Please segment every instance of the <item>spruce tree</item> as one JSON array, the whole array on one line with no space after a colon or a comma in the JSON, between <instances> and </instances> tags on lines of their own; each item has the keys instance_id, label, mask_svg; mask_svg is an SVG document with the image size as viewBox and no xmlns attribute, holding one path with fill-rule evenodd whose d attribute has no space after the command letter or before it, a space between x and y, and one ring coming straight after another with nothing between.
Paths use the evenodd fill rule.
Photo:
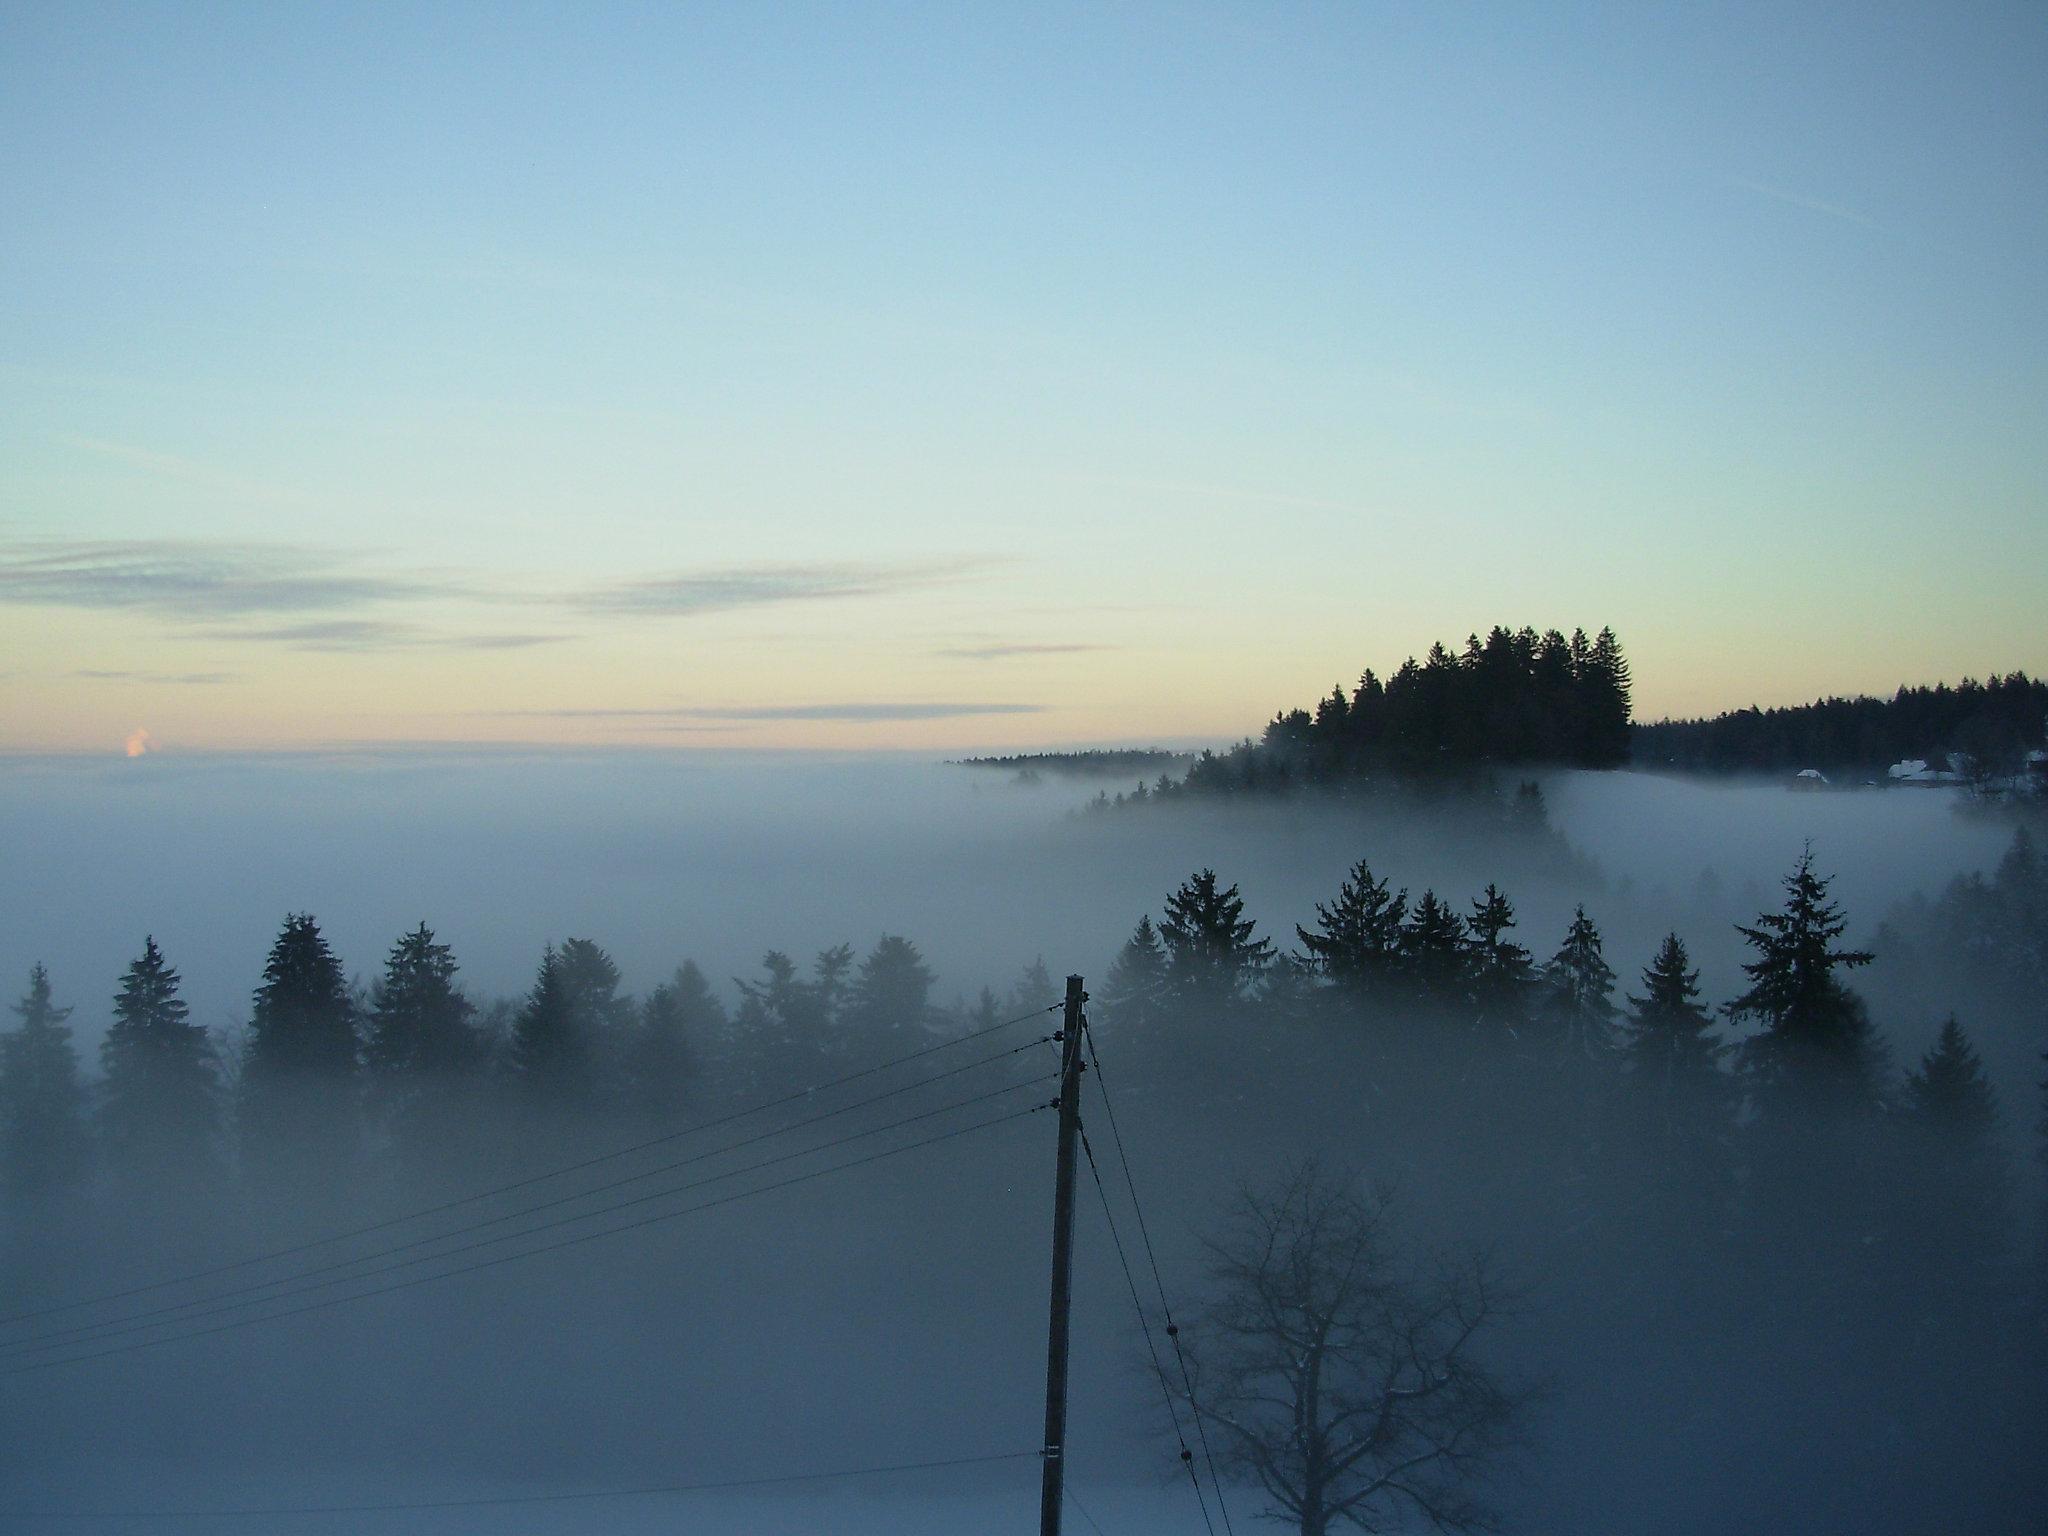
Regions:
<instances>
[{"instance_id":1,"label":"spruce tree","mask_svg":"<svg viewBox=\"0 0 2048 1536\"><path fill-rule=\"evenodd\" d=\"M1953 1014L1903 1085L1902 1108L1912 1141L1901 1190L1904 1197L1899 1245L1929 1273L1913 1277L1921 1291L1982 1296L1997 1277L2010 1225L2010 1177L2000 1140L1998 1099L1977 1053Z\"/></svg>"},{"instance_id":2,"label":"spruce tree","mask_svg":"<svg viewBox=\"0 0 2048 1536\"><path fill-rule=\"evenodd\" d=\"M1912 1121L1933 1133L1975 1150L1987 1147L1995 1136L1999 1119L1995 1091L1983 1071L1982 1062L1954 1014L1943 1023L1936 1042L1905 1080L1904 1104Z\"/></svg>"},{"instance_id":3,"label":"spruce tree","mask_svg":"<svg viewBox=\"0 0 2048 1536\"><path fill-rule=\"evenodd\" d=\"M1616 1011L1612 998L1617 976L1605 961L1601 934L1581 905L1577 907L1563 943L1544 968L1544 1017L1561 1034L1561 1042L1568 1054L1589 1057L1599 1056L1611 1046Z\"/></svg>"},{"instance_id":4,"label":"spruce tree","mask_svg":"<svg viewBox=\"0 0 2048 1536\"><path fill-rule=\"evenodd\" d=\"M1442 1007L1459 1007L1469 1001L1469 942L1463 921L1447 903L1427 889L1415 904L1401 932L1401 967L1408 988L1420 1000Z\"/></svg>"},{"instance_id":5,"label":"spruce tree","mask_svg":"<svg viewBox=\"0 0 2048 1536\"><path fill-rule=\"evenodd\" d=\"M253 1170L345 1153L354 1133L353 1081L357 1070L356 1008L341 967L310 914L291 914L267 956L263 982L256 991L239 1084L240 1121L245 1158Z\"/></svg>"},{"instance_id":6,"label":"spruce tree","mask_svg":"<svg viewBox=\"0 0 2048 1536\"><path fill-rule=\"evenodd\" d=\"M690 1098L709 1047L724 1033L727 1022L724 1008L695 962L685 961L668 981L653 988L642 1003L637 1029L627 1053L626 1073L629 1100L643 1113L657 1120L672 1120Z\"/></svg>"},{"instance_id":7,"label":"spruce tree","mask_svg":"<svg viewBox=\"0 0 2048 1536\"><path fill-rule=\"evenodd\" d=\"M1387 881L1375 878L1365 860L1354 865L1331 904L1318 903L1316 929L1295 927L1307 964L1317 976L1350 997L1385 999L1395 984L1400 964L1402 928L1406 913L1406 891L1391 893Z\"/></svg>"},{"instance_id":8,"label":"spruce tree","mask_svg":"<svg viewBox=\"0 0 2048 1536\"><path fill-rule=\"evenodd\" d=\"M607 953L591 940L570 938L558 949L548 945L536 980L516 1023L510 1063L532 1101L565 1108L588 1106L602 1094L611 1052L631 1014L631 1001L618 996L619 972Z\"/></svg>"},{"instance_id":9,"label":"spruce tree","mask_svg":"<svg viewBox=\"0 0 2048 1536\"><path fill-rule=\"evenodd\" d=\"M893 1056L915 1048L929 1032L932 1012L929 994L936 978L913 942L901 936L883 935L860 965L851 985L846 1013L847 1030L856 1056L871 1059Z\"/></svg>"},{"instance_id":10,"label":"spruce tree","mask_svg":"<svg viewBox=\"0 0 2048 1536\"><path fill-rule=\"evenodd\" d=\"M1041 954L1025 968L1011 989L1008 1001L1008 1011L1012 1014L1020 1014L1058 1004L1063 996L1063 988L1057 986Z\"/></svg>"},{"instance_id":11,"label":"spruce tree","mask_svg":"<svg viewBox=\"0 0 2048 1536\"><path fill-rule=\"evenodd\" d=\"M1828 901L1828 882L1815 874L1810 846L1783 882L1787 895L1783 911L1760 914L1755 927L1737 926L1758 957L1743 966L1751 986L1724 1009L1731 1019L1758 1021L1763 1031L1743 1044L1744 1063L1765 1091L1788 1089L1804 1093L1841 1090L1867 1101L1875 1092L1880 1053L1864 1004L1836 973L1871 963L1872 953L1834 947L1847 927L1839 908Z\"/></svg>"},{"instance_id":12,"label":"spruce tree","mask_svg":"<svg viewBox=\"0 0 2048 1536\"><path fill-rule=\"evenodd\" d=\"M1699 1004L1698 970L1690 968L1688 953L1676 933L1669 933L1642 977L1644 996L1629 995L1622 1051L1626 1070L1638 1085L1667 1099L1718 1086L1721 1080L1718 1064L1728 1047L1714 1038L1715 1025L1711 1014Z\"/></svg>"},{"instance_id":13,"label":"spruce tree","mask_svg":"<svg viewBox=\"0 0 2048 1536\"><path fill-rule=\"evenodd\" d=\"M1526 1022L1537 977L1529 950L1506 937L1507 930L1517 925L1513 905L1490 883L1481 897L1472 902L1473 915L1465 921L1469 937L1467 956L1470 994L1480 1023L1516 1029Z\"/></svg>"},{"instance_id":14,"label":"spruce tree","mask_svg":"<svg viewBox=\"0 0 2048 1536\"><path fill-rule=\"evenodd\" d=\"M1196 1003L1235 1001L1250 995L1273 960L1272 942L1254 937L1256 922L1243 917L1243 902L1235 885L1219 889L1214 870L1202 869L1189 878L1168 898L1158 930L1167 955L1168 990L1178 1001Z\"/></svg>"},{"instance_id":15,"label":"spruce tree","mask_svg":"<svg viewBox=\"0 0 2048 1536\"><path fill-rule=\"evenodd\" d=\"M1167 973L1166 951L1148 914L1141 916L1130 938L1124 944L1110 968L1103 990L1104 1012L1114 1023L1129 1028L1144 1028L1158 1017Z\"/></svg>"},{"instance_id":16,"label":"spruce tree","mask_svg":"<svg viewBox=\"0 0 2048 1536\"><path fill-rule=\"evenodd\" d=\"M78 1076L76 1055L67 1021L73 1009L54 1005L48 972L40 962L31 968L28 992L11 1008L21 1023L0 1038L0 1176L11 1199L30 1203L53 1196L76 1182L84 1172L87 1148L84 1124L85 1095Z\"/></svg>"},{"instance_id":17,"label":"spruce tree","mask_svg":"<svg viewBox=\"0 0 2048 1536\"><path fill-rule=\"evenodd\" d=\"M190 1023L188 1007L179 995L180 979L150 935L142 955L129 964L113 1007L114 1016L100 1049L104 1077L98 1105L98 1127L110 1169L117 1180L147 1187L182 1188L208 1179L215 1171L221 1088L204 1027Z\"/></svg>"},{"instance_id":18,"label":"spruce tree","mask_svg":"<svg viewBox=\"0 0 2048 1536\"><path fill-rule=\"evenodd\" d=\"M466 1124L474 1118L473 1094L486 1055L471 1003L456 984L457 966L449 946L438 943L425 922L396 940L370 993L364 1055L381 1110L399 1158L414 1169L429 1153L443 1153L463 1141Z\"/></svg>"},{"instance_id":19,"label":"spruce tree","mask_svg":"<svg viewBox=\"0 0 2048 1536\"><path fill-rule=\"evenodd\" d=\"M395 942L386 960L384 974L372 987L364 1054L368 1070L388 1081L409 1074L443 1075L469 1070L476 1062L478 1047L472 1022L476 1010L454 981L458 969L449 946L439 943L424 922Z\"/></svg>"}]
</instances>

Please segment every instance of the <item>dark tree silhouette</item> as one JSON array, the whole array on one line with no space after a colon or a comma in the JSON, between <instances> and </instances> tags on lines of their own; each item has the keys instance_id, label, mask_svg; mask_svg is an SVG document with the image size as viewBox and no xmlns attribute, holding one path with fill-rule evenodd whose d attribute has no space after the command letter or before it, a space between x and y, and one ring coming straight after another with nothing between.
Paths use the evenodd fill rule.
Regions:
<instances>
[{"instance_id":1,"label":"dark tree silhouette","mask_svg":"<svg viewBox=\"0 0 2048 1536\"><path fill-rule=\"evenodd\" d=\"M54 1005L48 972L40 962L31 969L28 992L11 1009L21 1023L0 1038L0 1175L11 1198L29 1203L51 1196L77 1181L84 1171L87 1147L84 1118L85 1097L78 1075L76 1054L67 1022L72 1009Z\"/></svg>"},{"instance_id":2,"label":"dark tree silhouette","mask_svg":"<svg viewBox=\"0 0 2048 1536\"><path fill-rule=\"evenodd\" d=\"M332 1156L345 1150L354 1133L353 1100L346 1088L357 1072L356 1009L341 966L310 914L291 914L271 949L254 1003L239 1079L239 1115L245 1163L255 1170L306 1157Z\"/></svg>"},{"instance_id":3,"label":"dark tree silhouette","mask_svg":"<svg viewBox=\"0 0 2048 1536\"><path fill-rule=\"evenodd\" d=\"M532 989L516 1023L510 1055L511 1066L534 1100L564 1107L588 1105L603 1093L609 1058L631 1016L631 1001L618 996L619 972L607 953L591 940L570 938L558 949L548 946Z\"/></svg>"},{"instance_id":4,"label":"dark tree silhouette","mask_svg":"<svg viewBox=\"0 0 2048 1536\"><path fill-rule=\"evenodd\" d=\"M388 1079L406 1074L442 1075L467 1071L476 1065L479 1050L472 1021L476 1010L456 985L457 966L450 947L436 942L433 931L423 922L392 945L383 974L372 988L364 1053L366 1065L375 1074Z\"/></svg>"},{"instance_id":5,"label":"dark tree silhouette","mask_svg":"<svg viewBox=\"0 0 2048 1536\"><path fill-rule=\"evenodd\" d=\"M686 961L668 981L653 988L643 1001L638 1024L627 1053L626 1071L629 1100L644 1114L658 1120L672 1120L690 1097L709 1043L719 1040L728 1024L724 1008L696 963Z\"/></svg>"},{"instance_id":6,"label":"dark tree silhouette","mask_svg":"<svg viewBox=\"0 0 2048 1536\"><path fill-rule=\"evenodd\" d=\"M1121 1027L1142 1029L1159 1017L1167 975L1166 950L1149 916L1144 914L1114 960L1101 993L1105 1015Z\"/></svg>"},{"instance_id":7,"label":"dark tree silhouette","mask_svg":"<svg viewBox=\"0 0 2048 1536\"><path fill-rule=\"evenodd\" d=\"M1480 1024L1517 1030L1526 1020L1534 997L1537 975L1529 950L1506 937L1507 930L1517 925L1512 904L1496 887L1490 883L1481 897L1472 902L1473 914L1466 920L1468 984Z\"/></svg>"},{"instance_id":8,"label":"dark tree silhouette","mask_svg":"<svg viewBox=\"0 0 2048 1536\"><path fill-rule=\"evenodd\" d=\"M117 1180L151 1188L191 1188L216 1173L221 1087L205 1029L190 1022L188 1007L179 995L180 978L150 936L143 952L127 969L100 1052L104 1076L98 1104L98 1125L110 1169Z\"/></svg>"},{"instance_id":9,"label":"dark tree silhouette","mask_svg":"<svg viewBox=\"0 0 2048 1536\"><path fill-rule=\"evenodd\" d=\"M1407 907L1406 891L1390 892L1387 881L1376 879L1363 859L1352 868L1331 904L1317 903L1317 924L1313 930L1296 925L1306 965L1319 977L1350 998L1389 1000L1400 981L1402 929Z\"/></svg>"},{"instance_id":10,"label":"dark tree silhouette","mask_svg":"<svg viewBox=\"0 0 2048 1536\"><path fill-rule=\"evenodd\" d=\"M1194 1378L1193 1401L1218 1434L1218 1453L1230 1470L1264 1490L1279 1520L1310 1536L1325 1536L1342 1522L1366 1531L1402 1529L1419 1520L1442 1532L1488 1529L1493 1518L1479 1497L1481 1479L1503 1446L1527 1396L1482 1359L1486 1337L1504 1317L1503 1287L1485 1259L1433 1260L1414 1255L1399 1239L1388 1200L1307 1165L1294 1166L1270 1189L1242 1194L1227 1230L1209 1242L1214 1299L1187 1333Z\"/></svg>"},{"instance_id":11,"label":"dark tree silhouette","mask_svg":"<svg viewBox=\"0 0 2048 1536\"><path fill-rule=\"evenodd\" d=\"M860 965L852 983L846 1014L847 1031L856 1055L879 1057L897 1055L915 1047L929 1031L932 1013L930 994L935 977L913 942L901 936L883 935Z\"/></svg>"},{"instance_id":12,"label":"dark tree silhouette","mask_svg":"<svg viewBox=\"0 0 2048 1536\"><path fill-rule=\"evenodd\" d=\"M1463 921L1447 903L1427 889L1414 905L1401 932L1401 962L1409 987L1416 996L1445 1005L1463 1005L1469 998L1469 942Z\"/></svg>"},{"instance_id":13,"label":"dark tree silhouette","mask_svg":"<svg viewBox=\"0 0 2048 1536\"><path fill-rule=\"evenodd\" d=\"M1667 1100L1721 1086L1719 1061L1729 1048L1714 1037L1715 1023L1710 1013L1699 1004L1698 970L1690 968L1688 953L1676 933L1667 934L1654 959L1642 974L1643 997L1629 995L1622 1050L1625 1067L1636 1083Z\"/></svg>"},{"instance_id":14,"label":"dark tree silhouette","mask_svg":"<svg viewBox=\"0 0 2048 1536\"><path fill-rule=\"evenodd\" d=\"M1546 964L1543 971L1544 993L1542 1011L1545 1021L1557 1031L1566 1053L1590 1059L1610 1049L1616 1012L1612 997L1617 977L1604 958L1603 941L1598 928L1579 905L1558 952Z\"/></svg>"},{"instance_id":15,"label":"dark tree silhouette","mask_svg":"<svg viewBox=\"0 0 2048 1536\"><path fill-rule=\"evenodd\" d=\"M1168 991L1178 1001L1196 1003L1234 1001L1251 995L1274 958L1271 941L1253 937L1257 924L1243 917L1243 902L1235 885L1220 890L1214 870L1202 869L1190 877L1168 898L1158 932L1167 954Z\"/></svg>"},{"instance_id":16,"label":"dark tree silhouette","mask_svg":"<svg viewBox=\"0 0 2048 1536\"><path fill-rule=\"evenodd\" d=\"M1846 928L1840 909L1827 901L1828 883L1814 872L1810 846L1784 881L1787 897L1782 912L1760 914L1755 927L1737 926L1758 957L1744 965L1750 988L1724 1008L1730 1018L1760 1022L1763 1031L1743 1044L1743 1058L1753 1077L1766 1091L1848 1089L1866 1097L1874 1093L1879 1066L1877 1042L1862 1000L1837 976L1839 971L1867 965L1875 957L1869 952L1834 947Z\"/></svg>"}]
</instances>

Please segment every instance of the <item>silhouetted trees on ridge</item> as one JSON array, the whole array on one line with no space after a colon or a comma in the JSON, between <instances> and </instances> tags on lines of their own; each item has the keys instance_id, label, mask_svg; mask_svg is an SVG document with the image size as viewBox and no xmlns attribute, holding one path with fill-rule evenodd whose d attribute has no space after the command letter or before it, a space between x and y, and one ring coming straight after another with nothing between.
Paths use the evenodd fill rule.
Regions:
<instances>
[{"instance_id":1,"label":"silhouetted trees on ridge","mask_svg":"<svg viewBox=\"0 0 2048 1536\"><path fill-rule=\"evenodd\" d=\"M1902 686L1890 697L1828 697L1809 704L1764 710L1753 706L1704 719L1662 720L1633 726L1633 759L1640 766L1702 771L1793 771L1809 768L1876 773L1901 760L1919 759L1938 764L1950 753L1962 753L2002 772L2013 773L2023 752L2044 746L2044 722L2048 722L2048 682L2019 671L1978 681L1966 677L1958 685Z\"/></svg>"}]
</instances>

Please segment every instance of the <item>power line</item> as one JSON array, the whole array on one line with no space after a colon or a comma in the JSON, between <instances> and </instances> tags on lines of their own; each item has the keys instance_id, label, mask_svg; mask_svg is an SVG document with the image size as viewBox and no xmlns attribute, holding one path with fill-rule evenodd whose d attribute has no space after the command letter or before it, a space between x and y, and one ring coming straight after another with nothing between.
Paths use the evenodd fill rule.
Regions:
<instances>
[{"instance_id":1,"label":"power line","mask_svg":"<svg viewBox=\"0 0 2048 1536\"><path fill-rule=\"evenodd\" d=\"M859 1167L1025 1117L1048 1106L1038 1104L825 1168L814 1170L673 1211L660 1212L620 1224L433 1274L416 1276L372 1289L329 1298L285 1310L218 1324L211 1327L18 1366L0 1372L1 1378L130 1353L313 1312L487 1269L675 1219Z\"/></svg>"},{"instance_id":2,"label":"power line","mask_svg":"<svg viewBox=\"0 0 2048 1536\"><path fill-rule=\"evenodd\" d=\"M1179 1414L1138 1289L1087 1134L1084 1127L1081 1132L1082 1145L1112 1239L1112 1243L1126 1282L1180 1450L1180 1460L1188 1472L1209 1536L1215 1535L1205 1495L1181 1426Z\"/></svg>"},{"instance_id":3,"label":"power line","mask_svg":"<svg viewBox=\"0 0 2048 1536\"><path fill-rule=\"evenodd\" d=\"M1070 1484L1063 1484L1063 1494L1067 1501L1080 1513L1097 1536L1106 1536L1099 1523L1077 1496Z\"/></svg>"},{"instance_id":4,"label":"power line","mask_svg":"<svg viewBox=\"0 0 2048 1536\"><path fill-rule=\"evenodd\" d=\"M763 1477L567 1492L405 1502L202 1509L13 1511L0 1510L0 1518L11 1520L160 1520L391 1513L528 1505L560 1502L728 1491L1039 1459L1041 1452L1034 1450Z\"/></svg>"},{"instance_id":5,"label":"power line","mask_svg":"<svg viewBox=\"0 0 2048 1536\"><path fill-rule=\"evenodd\" d=\"M1159 1298L1166 1333L1177 1362L1185 1395L1197 1428L1197 1432L1227 1536L1235 1536L1206 1428L1205 1419L1192 1387L1192 1376L1180 1338L1180 1329L1173 1319L1156 1253L1146 1223L1104 1073L1090 1032L1084 1038L1125 1180L1127 1190Z\"/></svg>"},{"instance_id":6,"label":"power line","mask_svg":"<svg viewBox=\"0 0 2048 1536\"><path fill-rule=\"evenodd\" d=\"M1039 1042L1034 1041L897 1087L823 1113L593 1187L386 1248L323 1264L291 1274L231 1287L202 1296L92 1323L0 1343L0 1357L33 1353L62 1344L76 1345L141 1331L160 1325L152 1319L172 1320L172 1314L185 1314L174 1321L185 1322L234 1310L235 1306L252 1304L244 1299L263 1291L366 1264L533 1215L706 1161L855 1111L1001 1061L1034 1048ZM708 1183L736 1176L769 1164L757 1164L698 1182ZM382 1272L381 1268L314 1284L331 1284ZM261 1300L276 1300L308 1289L300 1286ZM898 1121L877 1130L894 1129L910 1121ZM424 1255L414 1263L450 1255ZM699 1185L691 1184L665 1192L676 1193ZM842 1142L832 1142L811 1150L825 1150ZM604 1214L602 1209L584 1215ZM523 1234L506 1234L498 1240ZM228 1303L219 1307L209 1303Z\"/></svg>"},{"instance_id":7,"label":"power line","mask_svg":"<svg viewBox=\"0 0 2048 1536\"><path fill-rule=\"evenodd\" d=\"M778 1108L994 1034L1058 1009L1063 1005L1055 1003L849 1074L738 1111L534 1175L362 1226L230 1262L120 1290L0 1317L0 1327L108 1303L209 1278L388 1229L456 1209L577 1172Z\"/></svg>"}]
</instances>

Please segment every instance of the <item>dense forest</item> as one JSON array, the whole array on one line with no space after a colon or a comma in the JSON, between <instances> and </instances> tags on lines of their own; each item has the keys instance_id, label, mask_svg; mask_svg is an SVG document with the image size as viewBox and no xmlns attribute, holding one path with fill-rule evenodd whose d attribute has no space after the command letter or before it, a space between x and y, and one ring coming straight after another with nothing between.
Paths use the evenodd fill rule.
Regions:
<instances>
[{"instance_id":1,"label":"dense forest","mask_svg":"<svg viewBox=\"0 0 2048 1536\"><path fill-rule=\"evenodd\" d=\"M1284 793L1310 786L1345 789L1388 783L1427 787L1480 783L1491 768L1548 766L1615 767L1628 759L1632 684L1629 665L1615 632L1605 627L1596 635L1495 627L1483 639L1471 634L1460 652L1435 642L1420 661L1411 655L1384 681L1369 667L1349 693L1340 685L1313 707L1278 712L1256 742L1248 739L1220 753L1204 749L1178 779L1168 772L1141 788L1137 799Z\"/></svg>"},{"instance_id":2,"label":"dense forest","mask_svg":"<svg viewBox=\"0 0 2048 1536\"><path fill-rule=\"evenodd\" d=\"M1959 753L1981 774L2007 776L2020 772L2024 753L2048 744L2048 683L2015 673L1947 685L1900 687L1890 699L1830 697L1800 706L1763 710L1753 707L1710 718L1637 724L1633 729L1633 757L1638 766L1714 772L1823 770L1881 776L1886 766L1914 758L1938 764Z\"/></svg>"},{"instance_id":3,"label":"dense forest","mask_svg":"<svg viewBox=\"0 0 2048 1536\"><path fill-rule=\"evenodd\" d=\"M1076 777L1106 777L1165 770L1186 760L1191 754L1154 748L1138 749L1096 749L959 759L959 766L1010 771L1027 778L1043 774Z\"/></svg>"},{"instance_id":4,"label":"dense forest","mask_svg":"<svg viewBox=\"0 0 2048 1536\"><path fill-rule=\"evenodd\" d=\"M1940 998L1893 1033L1915 1047L1894 1062L1853 979L1871 964L1810 853L1785 876L1781 900L1739 927L1748 956L1742 987L1710 1000L1681 934L1624 960L1583 906L1548 944L1525 945L1512 898L1493 885L1468 900L1392 888L1363 861L1286 941L1262 932L1235 885L1200 869L1144 916L1094 986L1090 1014L1130 1132L1174 1178L1168 1208L1199 1222L1205 1168L1308 1136L1335 1159L1395 1181L1408 1222L1426 1232L1477 1235L1525 1274L1601 1279L1546 1287L1521 1309L1519 1361L1557 1384L1518 1434L1612 1437L1600 1375L1628 1354L1633 1432L1675 1444L1752 1434L1756 1414L1777 1445L1821 1446L1890 1499L1906 1474L1886 1447L1914 1444L1911 1478L1966 1515L2039 1487L2022 1469L1926 1480L2039 1411L2048 1250L2033 1240L2040 1105L1999 1102L1965 1015ZM465 994L455 956L424 923L397 937L368 985L353 984L312 916L294 913L283 921L234 1039L193 1024L172 959L149 939L113 987L96 1080L86 1079L54 979L37 966L0 1042L0 1168L15 1307L34 1306L50 1223L148 1231L140 1213L174 1208L193 1242L243 1248L301 1240L315 1212L374 1214L528 1177L569 1150L592 1163L780 1102L829 1119L808 1090L917 1059L947 1040L989 1040L961 1104L1037 1102L1059 987L1038 961L1007 985L946 1006L917 944L896 934L798 959L774 950L724 992L693 962L636 998L601 945L576 937L544 949L524 997L483 1004ZM2048 975L2048 863L2022 830L2000 865L1889 921L1876 939L1989 1017L2035 1016ZM236 1320L239 1291L218 1302L150 1304L104 1324L16 1324L0 1342L9 1369L37 1370ZM342 1262L258 1297L287 1299L377 1273ZM1036 1202L985 1220L1036 1224Z\"/></svg>"}]
</instances>

